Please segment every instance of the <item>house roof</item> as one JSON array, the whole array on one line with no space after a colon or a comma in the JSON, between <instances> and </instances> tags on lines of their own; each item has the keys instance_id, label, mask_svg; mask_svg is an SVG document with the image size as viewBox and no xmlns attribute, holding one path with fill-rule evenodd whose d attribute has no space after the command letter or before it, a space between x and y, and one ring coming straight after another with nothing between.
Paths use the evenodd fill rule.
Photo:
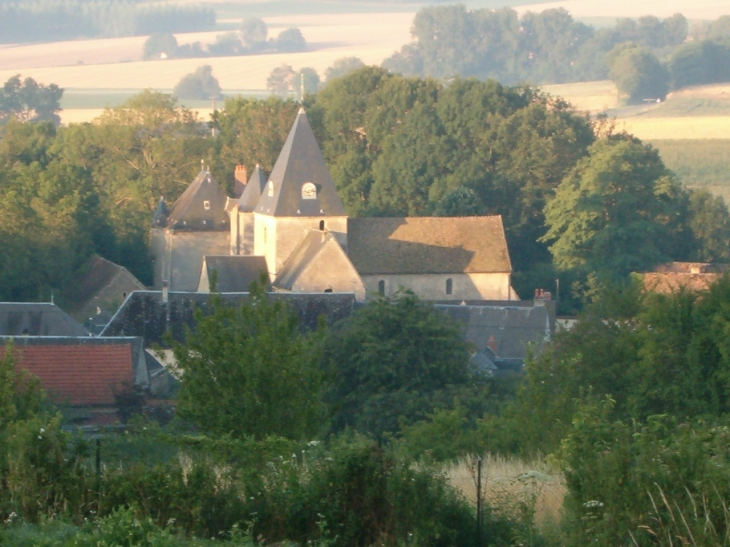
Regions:
<instances>
[{"instance_id":1,"label":"house roof","mask_svg":"<svg viewBox=\"0 0 730 547\"><path fill-rule=\"evenodd\" d=\"M247 292L252 282L259 281L261 274L268 272L265 256L236 256L224 255L222 256L204 256L203 267L204 277L208 280L212 279L213 271L217 272L217 279L216 292Z\"/></svg>"},{"instance_id":2,"label":"house roof","mask_svg":"<svg viewBox=\"0 0 730 547\"><path fill-rule=\"evenodd\" d=\"M99 344L77 343L73 340L31 339L17 339L14 343L14 355L16 359L16 368L26 370L38 378L43 389L60 402L66 402L72 405L114 405L114 390L133 385L134 380L133 343L129 338ZM4 355L7 338L0 342L0 355Z\"/></svg>"},{"instance_id":3,"label":"house roof","mask_svg":"<svg viewBox=\"0 0 730 547\"><path fill-rule=\"evenodd\" d=\"M240 212L253 212L260 199L266 185L266 177L258 164L257 164L243 192L238 200L238 207Z\"/></svg>"},{"instance_id":4,"label":"house roof","mask_svg":"<svg viewBox=\"0 0 730 547\"><path fill-rule=\"evenodd\" d=\"M410 217L388 218L357 218L348 220L348 254L360 274L432 274L510 272L512 271L501 215L473 217Z\"/></svg>"},{"instance_id":5,"label":"house roof","mask_svg":"<svg viewBox=\"0 0 730 547\"><path fill-rule=\"evenodd\" d=\"M226 206L227 196L214 179L209 171L202 170L174 204L167 219L167 227L178 230L217 230L226 229L228 222L228 216L226 212Z\"/></svg>"},{"instance_id":6,"label":"house roof","mask_svg":"<svg viewBox=\"0 0 730 547\"><path fill-rule=\"evenodd\" d=\"M145 289L146 287L124 267L98 256L93 256L82 269L80 274L74 282L74 289L69 296L71 300L70 306L75 309L81 309L85 307L106 288L110 285L117 276L122 275L126 276L126 284L131 287L128 291Z\"/></svg>"},{"instance_id":7,"label":"house roof","mask_svg":"<svg viewBox=\"0 0 730 547\"><path fill-rule=\"evenodd\" d=\"M0 303L0 336L90 336L84 327L52 303Z\"/></svg>"},{"instance_id":8,"label":"house roof","mask_svg":"<svg viewBox=\"0 0 730 547\"><path fill-rule=\"evenodd\" d=\"M666 294L670 294L683 289L694 291L704 291L709 289L711 285L719 279L724 274L716 273L693 273L670 272L666 273L648 273L640 274L645 288L650 291Z\"/></svg>"},{"instance_id":9,"label":"house roof","mask_svg":"<svg viewBox=\"0 0 730 547\"><path fill-rule=\"evenodd\" d=\"M157 344L164 347L168 345L167 333L171 334L174 340L184 343L187 330L195 328L195 311L200 309L203 314L210 314L210 294L169 291L167 303L163 301L161 291L135 291L128 297L101 334L106 337L121 336L139 336L144 338L145 348ZM320 316L325 316L328 326L352 314L355 303L354 294L338 293L269 293L269 298L287 303L299 316L299 326L302 331L311 331L317 329ZM249 298L249 293L224 293L219 296L224 305L240 306Z\"/></svg>"},{"instance_id":10,"label":"house roof","mask_svg":"<svg viewBox=\"0 0 730 547\"><path fill-rule=\"evenodd\" d=\"M301 216L343 216L347 214L328 171L319 147L304 110L300 109L293 126L271 173L267 187L256 207L255 212L272 216L294 217Z\"/></svg>"},{"instance_id":11,"label":"house roof","mask_svg":"<svg viewBox=\"0 0 730 547\"><path fill-rule=\"evenodd\" d=\"M300 292L307 291L354 292L358 299L365 299L365 288L359 275L346 254L333 234L326 231L310 230L303 240L287 260L277 276L274 284L275 288Z\"/></svg>"}]
</instances>

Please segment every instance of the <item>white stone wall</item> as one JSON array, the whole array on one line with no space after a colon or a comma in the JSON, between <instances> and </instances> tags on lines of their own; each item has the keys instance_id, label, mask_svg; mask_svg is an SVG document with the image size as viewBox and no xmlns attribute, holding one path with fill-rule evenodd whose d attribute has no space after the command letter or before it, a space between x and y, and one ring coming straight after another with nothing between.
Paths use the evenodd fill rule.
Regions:
<instances>
[{"instance_id":1,"label":"white stone wall","mask_svg":"<svg viewBox=\"0 0 730 547\"><path fill-rule=\"evenodd\" d=\"M408 274L362 275L368 298L375 296L379 293L379 281L385 281L385 296L391 295L401 288L411 290L421 298L427 300L452 301L473 300L509 300L511 293L510 289L511 277L509 273L480 273L476 274ZM446 294L446 284L448 279L452 279L452 294Z\"/></svg>"}]
</instances>

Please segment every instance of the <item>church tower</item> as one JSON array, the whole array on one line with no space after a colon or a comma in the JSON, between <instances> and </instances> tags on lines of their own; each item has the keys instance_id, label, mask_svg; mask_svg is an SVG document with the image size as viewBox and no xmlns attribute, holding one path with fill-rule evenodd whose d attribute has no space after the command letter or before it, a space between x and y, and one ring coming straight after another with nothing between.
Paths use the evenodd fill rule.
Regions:
<instances>
[{"instance_id":1,"label":"church tower","mask_svg":"<svg viewBox=\"0 0 730 547\"><path fill-rule=\"evenodd\" d=\"M265 256L270 276L273 281L287 260L312 229L331 233L342 247L347 247L347 217L345 209L327 169L304 109L300 109L297 117L257 204L254 211L254 255Z\"/></svg>"}]
</instances>

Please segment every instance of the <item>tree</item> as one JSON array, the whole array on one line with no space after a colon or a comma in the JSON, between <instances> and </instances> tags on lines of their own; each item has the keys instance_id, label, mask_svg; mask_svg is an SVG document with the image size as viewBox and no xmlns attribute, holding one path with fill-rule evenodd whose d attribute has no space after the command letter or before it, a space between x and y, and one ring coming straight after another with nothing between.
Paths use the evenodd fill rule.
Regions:
<instances>
[{"instance_id":1,"label":"tree","mask_svg":"<svg viewBox=\"0 0 730 547\"><path fill-rule=\"evenodd\" d=\"M55 84L46 85L38 84L33 78L27 78L21 82L20 75L16 75L7 80L0 92L0 125L6 123L8 119L13 118L23 121L36 122L45 121L60 125L60 119L57 113L61 109L60 102L64 90Z\"/></svg>"},{"instance_id":2,"label":"tree","mask_svg":"<svg viewBox=\"0 0 730 547\"><path fill-rule=\"evenodd\" d=\"M700 85L717 82L722 82L730 80L730 48L711 41L696 41L682 45L673 52L670 61L671 78L675 89L696 85Z\"/></svg>"},{"instance_id":3,"label":"tree","mask_svg":"<svg viewBox=\"0 0 730 547\"><path fill-rule=\"evenodd\" d=\"M184 76L176 86L174 90L174 95L181 99L204 100L214 98L218 99L222 97L220 84L213 75L211 65L204 65L195 69L195 72Z\"/></svg>"},{"instance_id":4,"label":"tree","mask_svg":"<svg viewBox=\"0 0 730 547\"><path fill-rule=\"evenodd\" d=\"M590 147L588 156L579 161L557 188L554 199L545 206L545 217L548 231L540 240L553 243L550 247L556 267L604 273L610 276L625 276L631 272L645 271L658 263L674 258L680 258L686 234L681 233L682 210L686 205L686 195L672 173L666 169L656 151L635 138L622 134L598 141Z\"/></svg>"},{"instance_id":5,"label":"tree","mask_svg":"<svg viewBox=\"0 0 730 547\"><path fill-rule=\"evenodd\" d=\"M319 76L315 69L308 67L304 67L297 72L295 79L295 84L294 95L296 100L301 102L304 98L304 96L314 94L318 91L320 80Z\"/></svg>"},{"instance_id":6,"label":"tree","mask_svg":"<svg viewBox=\"0 0 730 547\"><path fill-rule=\"evenodd\" d=\"M430 305L421 301L413 293L401 293L391 300L380 298L355 311L352 316L334 326L326 342L325 363L333 382L329 397L337 410L333 418L333 429L338 430L348 426L360 431L380 435L387 431L396 432L400 423L424 417L437 403L450 404L448 397L438 398L451 386L465 386L475 381L469 368L469 356L468 345L463 339L460 327Z\"/></svg>"},{"instance_id":7,"label":"tree","mask_svg":"<svg viewBox=\"0 0 730 547\"><path fill-rule=\"evenodd\" d=\"M212 296L212 315L196 314L196 330L188 332L185 344L175 344L174 351L182 376L178 405L180 415L195 424L202 430L218 435L230 435L234 438L254 437L257 441L273 435L299 440L310 438L320 426L322 418L321 392L323 377L320 369L322 328L311 334L301 334L297 316L282 300L273 300L265 293L263 280L252 285L248 302L237 308L226 306L218 296Z\"/></svg>"},{"instance_id":8,"label":"tree","mask_svg":"<svg viewBox=\"0 0 730 547\"><path fill-rule=\"evenodd\" d=\"M178 42L174 35L170 34L152 34L145 42L143 48L144 59L161 58L170 58L174 57L178 49Z\"/></svg>"},{"instance_id":9,"label":"tree","mask_svg":"<svg viewBox=\"0 0 730 547\"><path fill-rule=\"evenodd\" d=\"M274 68L267 79L267 89L277 96L283 97L287 97L294 92L294 87L296 83L296 78L297 74L290 65L283 64L279 67Z\"/></svg>"},{"instance_id":10,"label":"tree","mask_svg":"<svg viewBox=\"0 0 730 547\"><path fill-rule=\"evenodd\" d=\"M630 46L618 46L607 55L607 62L610 68L610 77L616 85L619 92L628 104L640 104L646 100L664 100L669 89L669 72L660 62L655 55L646 49L629 45Z\"/></svg>"},{"instance_id":11,"label":"tree","mask_svg":"<svg viewBox=\"0 0 730 547\"><path fill-rule=\"evenodd\" d=\"M349 73L364 67L365 65L358 57L344 57L334 61L333 65L325 70L325 81L329 83L334 79L347 75Z\"/></svg>"},{"instance_id":12,"label":"tree","mask_svg":"<svg viewBox=\"0 0 730 547\"><path fill-rule=\"evenodd\" d=\"M241 40L245 48L253 49L260 48L262 44L266 43L268 32L267 24L260 18L254 17L252 18L243 19L241 26L240 33Z\"/></svg>"},{"instance_id":13,"label":"tree","mask_svg":"<svg viewBox=\"0 0 730 547\"><path fill-rule=\"evenodd\" d=\"M301 52L307 50L307 44L301 32L298 28L289 28L280 33L276 41L276 50L283 53L294 52Z\"/></svg>"},{"instance_id":14,"label":"tree","mask_svg":"<svg viewBox=\"0 0 730 547\"><path fill-rule=\"evenodd\" d=\"M705 190L690 190L690 210L689 227L694 235L695 249L693 258L698 261L705 262L711 262L726 263L730 262L730 215L723 198L711 194Z\"/></svg>"}]
</instances>

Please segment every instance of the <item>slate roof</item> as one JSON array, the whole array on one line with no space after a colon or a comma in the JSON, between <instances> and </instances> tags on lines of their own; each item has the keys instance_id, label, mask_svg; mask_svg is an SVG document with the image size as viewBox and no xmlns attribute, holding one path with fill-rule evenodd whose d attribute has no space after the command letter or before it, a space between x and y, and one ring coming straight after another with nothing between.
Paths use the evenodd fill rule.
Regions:
<instances>
[{"instance_id":1,"label":"slate roof","mask_svg":"<svg viewBox=\"0 0 730 547\"><path fill-rule=\"evenodd\" d=\"M82 269L82 274L77 277L74 282L74 288L69 296L71 300L70 306L75 309L81 309L85 307L106 288L107 288L117 275L125 275L129 284L135 288L128 291L135 290L142 290L146 288L143 284L132 275L127 269L100 256L93 256L86 265ZM121 303L121 300L117 304Z\"/></svg>"},{"instance_id":2,"label":"slate roof","mask_svg":"<svg viewBox=\"0 0 730 547\"><path fill-rule=\"evenodd\" d=\"M304 110L301 108L269 178L266 189L256 207L256 212L267 215L284 217L311 216L346 216L345 209L328 171L319 147ZM313 183L316 189L312 199L303 199L304 183Z\"/></svg>"},{"instance_id":3,"label":"slate roof","mask_svg":"<svg viewBox=\"0 0 730 547\"><path fill-rule=\"evenodd\" d=\"M240 212L253 212L263 193L266 185L267 180L265 175L258 164L257 164L245 188L238 201L238 207Z\"/></svg>"},{"instance_id":4,"label":"slate roof","mask_svg":"<svg viewBox=\"0 0 730 547\"><path fill-rule=\"evenodd\" d=\"M252 282L259 281L262 272L266 274L268 270L265 257L261 256L236 256L225 255L221 256L204 256L203 267L209 281L212 277L213 271L217 271L217 279L216 292L247 292Z\"/></svg>"},{"instance_id":5,"label":"slate roof","mask_svg":"<svg viewBox=\"0 0 730 547\"><path fill-rule=\"evenodd\" d=\"M53 398L59 402L82 406L107 405L114 405L114 390L132 385L134 381L134 340L129 338L103 339L93 338L25 337L13 339L16 368L24 369L40 379L41 386ZM0 338L0 356L5 354L5 345L11 338Z\"/></svg>"},{"instance_id":6,"label":"slate roof","mask_svg":"<svg viewBox=\"0 0 730 547\"><path fill-rule=\"evenodd\" d=\"M209 312L210 294L183 292L169 292L167 303L162 302L162 291L136 291L131 293L101 334L101 336L138 336L144 338L145 348L156 345L167 346L165 335L169 331L173 339L184 343L186 330L195 327L194 311L199 308L204 314ZM270 293L268 297L289 303L299 316L299 326L302 331L311 331L317 328L320 316L325 316L328 325L349 316L354 309L355 299L354 294L332 293L313 294L309 293ZM224 293L219 296L226 305L239 306L248 299L248 293Z\"/></svg>"},{"instance_id":7,"label":"slate roof","mask_svg":"<svg viewBox=\"0 0 730 547\"><path fill-rule=\"evenodd\" d=\"M506 304L501 306L435 305L436 309L441 311L462 324L466 339L473 344L478 352L488 352L488 343L496 344L495 354L501 359L526 359L530 346L537 355L543 348L545 343L551 338L555 328L554 307L540 304L530 306ZM500 369L500 364L495 362ZM495 338L490 342L491 337Z\"/></svg>"},{"instance_id":8,"label":"slate roof","mask_svg":"<svg viewBox=\"0 0 730 547\"><path fill-rule=\"evenodd\" d=\"M228 223L228 216L226 212L226 206L227 196L214 179L209 171L202 170L174 204L168 217L166 227L178 230L218 230L227 229Z\"/></svg>"},{"instance_id":9,"label":"slate roof","mask_svg":"<svg viewBox=\"0 0 730 547\"><path fill-rule=\"evenodd\" d=\"M0 303L0 336L90 336L87 330L80 324L52 303Z\"/></svg>"},{"instance_id":10,"label":"slate roof","mask_svg":"<svg viewBox=\"0 0 730 547\"><path fill-rule=\"evenodd\" d=\"M361 275L374 274L432 274L510 272L512 271L501 215L474 217L409 217L387 218L362 218L348 219L348 255Z\"/></svg>"}]
</instances>

